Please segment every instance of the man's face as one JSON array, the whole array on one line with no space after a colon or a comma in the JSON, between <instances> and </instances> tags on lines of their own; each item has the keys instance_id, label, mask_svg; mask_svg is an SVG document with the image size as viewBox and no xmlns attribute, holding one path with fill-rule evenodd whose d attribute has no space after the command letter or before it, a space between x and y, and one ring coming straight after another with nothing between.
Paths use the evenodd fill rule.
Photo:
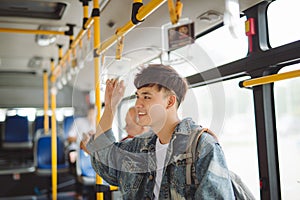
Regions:
<instances>
[{"instance_id":1,"label":"man's face","mask_svg":"<svg viewBox=\"0 0 300 200\"><path fill-rule=\"evenodd\" d=\"M137 90L136 94L137 96L136 104L135 105L137 113L138 119L138 124L142 126L149 126L156 130L161 129L164 124L166 120L166 110L168 102L168 99L163 89L159 92L157 86L152 86L154 87L143 87Z\"/></svg>"}]
</instances>

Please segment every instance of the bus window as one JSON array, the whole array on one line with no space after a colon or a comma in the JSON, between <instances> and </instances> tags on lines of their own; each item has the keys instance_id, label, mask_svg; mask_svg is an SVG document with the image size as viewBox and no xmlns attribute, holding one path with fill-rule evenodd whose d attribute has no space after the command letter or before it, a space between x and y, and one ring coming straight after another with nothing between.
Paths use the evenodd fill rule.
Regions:
<instances>
[{"instance_id":1,"label":"bus window","mask_svg":"<svg viewBox=\"0 0 300 200\"><path fill-rule=\"evenodd\" d=\"M300 152L300 96L299 92L300 78L289 79L283 81L275 82L274 87L276 119L279 163L281 185L281 189L282 199L293 199L300 195L299 187L300 185L300 156L299 158ZM284 72L292 70L300 70L300 65L298 64L296 65L290 66L283 68L280 72Z\"/></svg>"},{"instance_id":2,"label":"bus window","mask_svg":"<svg viewBox=\"0 0 300 200\"><path fill-rule=\"evenodd\" d=\"M257 199L261 198L260 197L259 178L257 148L256 135L253 96L252 90L237 87L239 81L243 80L247 77L243 77L240 79L231 80L223 83L225 92L225 115L223 131L220 134L220 141L226 157L229 169L230 169L240 175L242 179L247 185Z\"/></svg>"},{"instance_id":3,"label":"bus window","mask_svg":"<svg viewBox=\"0 0 300 200\"><path fill-rule=\"evenodd\" d=\"M225 82L212 84L207 86L194 88L189 90L187 96L180 109L182 117L186 116L191 116L197 123L214 131L219 137L220 143L225 155L229 169L239 175L257 199L260 199L259 180L258 161L256 141L255 119L254 112L253 97L252 90L239 88L238 85L239 81L247 79L243 76L242 78L231 80Z\"/></svg>"},{"instance_id":4,"label":"bus window","mask_svg":"<svg viewBox=\"0 0 300 200\"><path fill-rule=\"evenodd\" d=\"M300 16L299 10L300 6L300 0L277 0L272 2L269 7L267 13L268 20L269 38L270 45L273 47L277 47L282 45L296 41L300 39L300 29L298 23Z\"/></svg>"},{"instance_id":5,"label":"bus window","mask_svg":"<svg viewBox=\"0 0 300 200\"><path fill-rule=\"evenodd\" d=\"M8 109L2 109L1 107L0 112L0 122L4 122L6 118L6 110Z\"/></svg>"},{"instance_id":6,"label":"bus window","mask_svg":"<svg viewBox=\"0 0 300 200\"><path fill-rule=\"evenodd\" d=\"M248 49L248 39L244 31L245 27L244 25L246 18L242 17L239 22L238 32L239 36L236 38L231 35L228 27L224 26L197 39L196 43L204 49L213 61L216 66L222 65L239 59L243 58L247 55Z\"/></svg>"}]
</instances>

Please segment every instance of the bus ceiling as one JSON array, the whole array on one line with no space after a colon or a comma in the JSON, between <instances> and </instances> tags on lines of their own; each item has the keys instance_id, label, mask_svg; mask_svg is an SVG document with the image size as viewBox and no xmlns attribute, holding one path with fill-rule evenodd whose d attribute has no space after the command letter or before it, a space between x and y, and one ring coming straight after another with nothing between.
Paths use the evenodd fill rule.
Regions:
<instances>
[{"instance_id":1,"label":"bus ceiling","mask_svg":"<svg viewBox=\"0 0 300 200\"><path fill-rule=\"evenodd\" d=\"M0 2L1 7L0 12L1 21L0 22L0 35L2 44L0 50L0 73L7 71L25 72L36 71L35 76L41 76L44 69L46 68L50 74L50 59L53 57L57 64L53 73L57 76L66 70L59 68L69 61L69 67L82 65L79 59L70 59L75 53L70 50L82 45L86 48L90 48L85 55L84 61L92 60L94 50L90 44L82 44L81 42L84 38L86 43L92 43L86 38L88 34L85 30L92 28L93 21L92 4L85 8L79 0L77 3L72 0L68 0L60 2L44 1L25 1L5 0ZM177 3L172 5L172 1L163 0L157 1L151 1L136 7L132 12L137 14L130 18L127 11L132 10L132 5L136 5L142 2L129 0L125 1L104 0L99 2L99 6L101 13L101 44L95 51L98 55L104 52L109 56L114 57L115 53L112 49L116 48L115 46L119 46L119 58L121 59L122 51L126 54L149 55L150 51L152 56L136 61L139 62L148 62L161 54L156 50L161 48L160 39L160 34L155 35L151 42L151 35L154 31L149 31L149 27L155 27L159 31L161 26L171 21L174 25L180 18L187 17L195 23L195 33L196 35L209 29L222 22L222 17L223 13L228 13L231 15L238 10L242 11L262 1L263 0L240 0L239 5L234 7L235 10L229 9L228 3L237 3L230 0L206 1L177 1ZM80 70L87 80L93 74L92 70L86 67ZM88 90L93 87L93 82L83 83L79 83L81 89ZM137 25L139 25L139 29L135 29L130 35L125 35ZM122 36L125 36L123 46L118 42ZM221 13L220 17L211 21L216 13ZM134 42L126 41L127 37L136 38ZM18 32L22 34L6 33L12 31ZM60 49L52 43L61 44ZM146 36L152 44L144 39ZM42 47L36 44L38 43L46 46ZM58 51L62 51L63 55L59 55ZM114 48L109 49L113 44ZM212 11L213 7L217 11ZM91 12L91 16L86 15ZM74 84L74 80L69 83ZM139 63L134 64L136 67Z\"/></svg>"}]
</instances>

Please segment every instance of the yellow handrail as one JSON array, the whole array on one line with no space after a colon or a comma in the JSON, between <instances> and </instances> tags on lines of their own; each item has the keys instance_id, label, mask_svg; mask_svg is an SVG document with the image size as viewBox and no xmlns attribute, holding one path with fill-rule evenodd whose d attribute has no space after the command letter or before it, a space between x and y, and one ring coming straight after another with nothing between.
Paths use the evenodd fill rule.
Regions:
<instances>
[{"instance_id":1,"label":"yellow handrail","mask_svg":"<svg viewBox=\"0 0 300 200\"><path fill-rule=\"evenodd\" d=\"M49 126L48 109L48 75L46 69L43 73L43 82L44 98L44 128L45 134L48 134L49 130Z\"/></svg>"},{"instance_id":2,"label":"yellow handrail","mask_svg":"<svg viewBox=\"0 0 300 200\"><path fill-rule=\"evenodd\" d=\"M98 124L100 120L101 114L101 108L100 89L100 81L99 76L100 78L100 73L99 56L98 56L94 54L94 71L95 91L95 103L97 112L96 120L96 124ZM99 4L98 0L93 0L93 10L94 16L92 16L94 20L94 50L100 43L100 17ZM97 191L96 195L96 199L99 200L103 200L104 196L103 192L101 192ZM97 174L96 175L96 184L100 184L99 185L103 184L103 181L101 177Z\"/></svg>"},{"instance_id":3,"label":"yellow handrail","mask_svg":"<svg viewBox=\"0 0 300 200\"><path fill-rule=\"evenodd\" d=\"M243 87L251 87L274 82L287 79L298 77L300 76L300 70L296 70L294 71L286 72L278 74L270 75L262 77L252 79L248 80L247 80L240 82L240 86Z\"/></svg>"},{"instance_id":4,"label":"yellow handrail","mask_svg":"<svg viewBox=\"0 0 300 200\"><path fill-rule=\"evenodd\" d=\"M94 21L94 19L93 18L89 18L84 27L86 29L81 29L79 32L71 45L72 50L74 48L75 48L82 39L83 37L91 26L93 25Z\"/></svg>"},{"instance_id":5,"label":"yellow handrail","mask_svg":"<svg viewBox=\"0 0 300 200\"><path fill-rule=\"evenodd\" d=\"M89 29L90 29L94 22L94 21L93 17L88 18L88 4L83 3L83 15L84 23L82 28L77 35L75 39L71 45L71 49L74 49L81 40L88 30ZM87 1L86 3L88 3Z\"/></svg>"},{"instance_id":6,"label":"yellow handrail","mask_svg":"<svg viewBox=\"0 0 300 200\"><path fill-rule=\"evenodd\" d=\"M59 75L61 66L63 66L67 59L70 55L71 53L76 47L80 42L84 36L84 35L89 33L91 27L94 23L94 20L91 16L86 22L84 26L85 27L81 29L74 40L73 41L70 47L62 57L58 64L53 72L57 77Z\"/></svg>"},{"instance_id":7,"label":"yellow handrail","mask_svg":"<svg viewBox=\"0 0 300 200\"><path fill-rule=\"evenodd\" d=\"M31 34L35 34L52 35L65 35L65 32L63 31L59 31L43 30L38 30L24 29L8 28L0 28L0 32L11 32L16 33Z\"/></svg>"},{"instance_id":8,"label":"yellow handrail","mask_svg":"<svg viewBox=\"0 0 300 200\"><path fill-rule=\"evenodd\" d=\"M52 72L51 78L51 82L52 86L51 91L51 108L52 112L51 123L51 148L52 172L52 199L55 200L57 199L57 142L56 137L57 139L56 126L56 113L55 115L56 107L56 93L57 93L55 85L56 77L55 77ZM51 63L51 71L55 70L54 69L54 61L52 58Z\"/></svg>"},{"instance_id":9,"label":"yellow handrail","mask_svg":"<svg viewBox=\"0 0 300 200\"><path fill-rule=\"evenodd\" d=\"M104 51L113 45L118 39L119 38L127 33L131 30L136 26L139 24L134 25L130 19L125 25L118 29L118 30L115 35L113 35L104 42L98 46L98 48L96 52L99 55ZM143 5L139 10L136 16L136 18L140 21L141 21L151 14L154 11L162 5L167 0L152 0L152 1L147 4L148 5Z\"/></svg>"},{"instance_id":10,"label":"yellow handrail","mask_svg":"<svg viewBox=\"0 0 300 200\"><path fill-rule=\"evenodd\" d=\"M174 5L173 0L168 0L168 6L170 18L172 24L176 24L178 21L178 19L176 13L176 9Z\"/></svg>"},{"instance_id":11,"label":"yellow handrail","mask_svg":"<svg viewBox=\"0 0 300 200\"><path fill-rule=\"evenodd\" d=\"M172 24L177 24L182 14L182 10L183 6L182 2L179 0L177 0L176 4L175 6L173 0L168 0L168 6L169 10L170 20Z\"/></svg>"},{"instance_id":12,"label":"yellow handrail","mask_svg":"<svg viewBox=\"0 0 300 200\"><path fill-rule=\"evenodd\" d=\"M121 59L124 46L124 36L120 36L122 37L118 40L116 49L116 53L115 58L116 60L120 60Z\"/></svg>"}]
</instances>

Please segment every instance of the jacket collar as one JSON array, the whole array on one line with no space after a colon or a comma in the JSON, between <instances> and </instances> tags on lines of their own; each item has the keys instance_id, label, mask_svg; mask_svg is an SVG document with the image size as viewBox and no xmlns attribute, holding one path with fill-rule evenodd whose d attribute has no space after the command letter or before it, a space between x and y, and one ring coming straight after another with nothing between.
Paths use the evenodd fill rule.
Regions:
<instances>
[{"instance_id":1,"label":"jacket collar","mask_svg":"<svg viewBox=\"0 0 300 200\"><path fill-rule=\"evenodd\" d=\"M192 131L195 127L196 126L194 121L190 118L186 118L184 119L179 123L175 129L174 134L189 135L193 132Z\"/></svg>"},{"instance_id":2,"label":"jacket collar","mask_svg":"<svg viewBox=\"0 0 300 200\"><path fill-rule=\"evenodd\" d=\"M194 121L190 118L185 118L179 123L178 124L175 129L171 139L170 142L171 144L175 140L177 136L189 136L192 132L193 130L196 126ZM156 134L151 131L141 136L148 138L147 143L141 150L141 152L153 152L155 151L155 147L157 136Z\"/></svg>"}]
</instances>

